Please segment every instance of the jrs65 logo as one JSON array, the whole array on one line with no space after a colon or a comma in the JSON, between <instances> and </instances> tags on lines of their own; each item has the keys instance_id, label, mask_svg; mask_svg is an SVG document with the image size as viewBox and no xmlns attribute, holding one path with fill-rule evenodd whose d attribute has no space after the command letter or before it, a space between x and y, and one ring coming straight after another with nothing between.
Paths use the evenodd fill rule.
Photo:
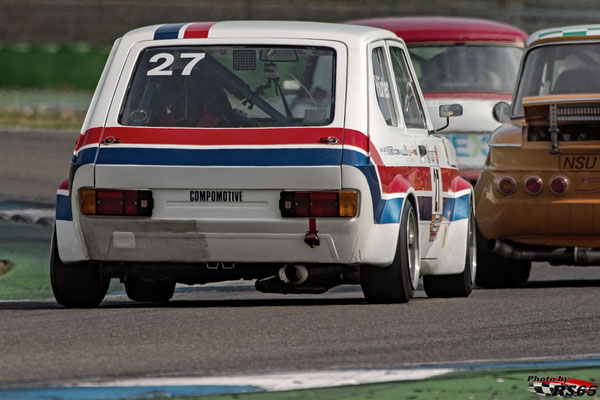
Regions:
<instances>
[{"instance_id":1,"label":"jrs65 logo","mask_svg":"<svg viewBox=\"0 0 600 400\"><path fill-rule=\"evenodd\" d=\"M558 376L559 377L547 377L529 376L527 381L530 382L529 387L529 391L548 397L564 397L589 396L593 396L596 394L598 386L592 382L574 378Z\"/></svg>"}]
</instances>

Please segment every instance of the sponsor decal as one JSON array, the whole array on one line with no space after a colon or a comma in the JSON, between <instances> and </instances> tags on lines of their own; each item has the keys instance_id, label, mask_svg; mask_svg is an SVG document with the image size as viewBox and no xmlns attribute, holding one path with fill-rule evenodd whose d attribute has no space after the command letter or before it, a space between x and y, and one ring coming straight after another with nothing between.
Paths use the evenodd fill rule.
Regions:
<instances>
[{"instance_id":1,"label":"sponsor decal","mask_svg":"<svg viewBox=\"0 0 600 400\"><path fill-rule=\"evenodd\" d=\"M416 150L413 150L412 152L408 149L406 145L404 145L403 148L396 148L392 146L385 146L380 148L380 152L381 154L390 155L400 155L405 156L416 155Z\"/></svg>"},{"instance_id":2,"label":"sponsor decal","mask_svg":"<svg viewBox=\"0 0 600 400\"><path fill-rule=\"evenodd\" d=\"M243 191L212 190L190 190L190 201L197 202L243 202Z\"/></svg>"},{"instance_id":3,"label":"sponsor decal","mask_svg":"<svg viewBox=\"0 0 600 400\"><path fill-rule=\"evenodd\" d=\"M529 384L528 390L545 397L573 397L594 396L597 391L598 385L592 382L575 378L563 376L549 377L551 376L541 377L534 375L529 375L527 381Z\"/></svg>"},{"instance_id":4,"label":"sponsor decal","mask_svg":"<svg viewBox=\"0 0 600 400\"><path fill-rule=\"evenodd\" d=\"M561 154L559 158L559 169L562 171L578 172L581 171L592 171L600 169L600 156L591 154L586 155Z\"/></svg>"},{"instance_id":5,"label":"sponsor decal","mask_svg":"<svg viewBox=\"0 0 600 400\"><path fill-rule=\"evenodd\" d=\"M442 222L442 215L440 214L434 214L433 213L432 218L430 225L430 236L429 241L434 241L436 237Z\"/></svg>"}]
</instances>

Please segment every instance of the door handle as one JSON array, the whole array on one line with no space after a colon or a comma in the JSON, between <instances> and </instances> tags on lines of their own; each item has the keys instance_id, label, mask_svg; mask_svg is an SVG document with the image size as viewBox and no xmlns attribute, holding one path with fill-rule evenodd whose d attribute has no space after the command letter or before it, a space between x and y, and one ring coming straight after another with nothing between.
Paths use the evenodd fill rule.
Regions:
<instances>
[{"instance_id":1,"label":"door handle","mask_svg":"<svg viewBox=\"0 0 600 400\"><path fill-rule=\"evenodd\" d=\"M334 145L339 143L339 139L337 137L331 136L329 137L324 137L320 138L319 142L321 143L334 144Z\"/></svg>"},{"instance_id":2,"label":"door handle","mask_svg":"<svg viewBox=\"0 0 600 400\"><path fill-rule=\"evenodd\" d=\"M102 143L106 145L123 143L122 142L121 140L122 139L111 136L109 136L105 138Z\"/></svg>"}]
</instances>

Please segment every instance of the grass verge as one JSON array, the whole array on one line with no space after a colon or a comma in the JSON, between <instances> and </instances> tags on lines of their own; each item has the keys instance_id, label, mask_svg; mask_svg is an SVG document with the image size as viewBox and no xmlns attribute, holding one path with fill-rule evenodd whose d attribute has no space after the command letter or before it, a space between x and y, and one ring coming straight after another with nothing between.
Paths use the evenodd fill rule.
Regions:
<instances>
[{"instance_id":1,"label":"grass verge","mask_svg":"<svg viewBox=\"0 0 600 400\"><path fill-rule=\"evenodd\" d=\"M16 111L4 111L0 109L0 127L8 128L29 129L46 129L69 130L73 130L77 131L81 128L85 115L84 113L43 113L33 112L35 113Z\"/></svg>"},{"instance_id":2,"label":"grass verge","mask_svg":"<svg viewBox=\"0 0 600 400\"><path fill-rule=\"evenodd\" d=\"M53 297L49 276L50 260L50 246L53 227L44 226L37 224L0 220L0 300L24 300L47 299ZM123 284L117 279L112 279L108 293L124 291ZM9 269L3 275L1 272L3 259L11 264Z\"/></svg>"},{"instance_id":3,"label":"grass verge","mask_svg":"<svg viewBox=\"0 0 600 400\"><path fill-rule=\"evenodd\" d=\"M186 400L291 400L427 400L532 400L544 398L539 395L533 393L528 390L530 376L547 377L568 377L591 381L596 383L600 382L600 368L570 368L546 370L541 371L533 369L522 370L462 371L439 377L418 381L399 382L316 389L298 390L292 391L194 397L185 397ZM581 397L587 399L599 399L598 395ZM183 398L170 398L171 400ZM236 383L233 378L232 384Z\"/></svg>"},{"instance_id":4,"label":"grass verge","mask_svg":"<svg viewBox=\"0 0 600 400\"><path fill-rule=\"evenodd\" d=\"M38 299L52 297L49 275L49 264L50 242L52 228L34 224L20 223L9 221L0 221L0 259L9 261L13 265L11 269L0 277L0 300L25 299Z\"/></svg>"}]
</instances>

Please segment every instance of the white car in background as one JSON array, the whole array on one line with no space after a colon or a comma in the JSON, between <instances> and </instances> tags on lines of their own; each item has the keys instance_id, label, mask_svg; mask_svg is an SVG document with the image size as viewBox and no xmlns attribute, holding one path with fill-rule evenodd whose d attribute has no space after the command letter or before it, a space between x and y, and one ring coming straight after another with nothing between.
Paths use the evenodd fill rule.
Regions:
<instances>
[{"instance_id":1,"label":"white car in background","mask_svg":"<svg viewBox=\"0 0 600 400\"><path fill-rule=\"evenodd\" d=\"M463 106L463 117L452 120L449 125L441 134L452 142L457 152L460 175L474 184L478 179L489 150L488 143L490 136L508 117L508 103L511 99L527 34L516 27L495 21L482 19L438 16L421 16L417 17L389 17L357 20L350 23L376 27L392 31L406 43L429 110L435 126L441 126L442 122L437 120L437 110L442 104L457 103Z\"/></svg>"},{"instance_id":2,"label":"white car in background","mask_svg":"<svg viewBox=\"0 0 600 400\"><path fill-rule=\"evenodd\" d=\"M431 135L433 129L404 43L390 32L374 28L346 25L296 22L237 22L157 25L134 30L116 41L91 103L74 152L70 174L61 184L57 194L57 219L52 248L51 277L56 300L66 307L95 307L103 300L111 277L123 280L128 297L137 301L167 301L172 297L176 283L192 284L252 278L261 292L292 293L320 293L340 284L361 284L368 302L407 302L413 295L421 275L428 296L467 296L471 291L476 268L472 186L458 175L456 153L448 140ZM444 114L460 114L460 110L447 105Z\"/></svg>"}]
</instances>

